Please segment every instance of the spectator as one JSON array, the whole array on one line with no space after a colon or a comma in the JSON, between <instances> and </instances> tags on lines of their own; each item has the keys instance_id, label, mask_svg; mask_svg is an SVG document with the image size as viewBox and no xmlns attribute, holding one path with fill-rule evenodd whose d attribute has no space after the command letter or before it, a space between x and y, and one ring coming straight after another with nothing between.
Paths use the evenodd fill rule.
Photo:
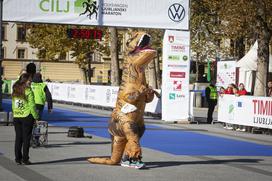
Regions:
<instances>
[{"instance_id":1,"label":"spectator","mask_svg":"<svg viewBox=\"0 0 272 181\"><path fill-rule=\"evenodd\" d=\"M225 88L224 87L220 87L219 92L219 94L224 94L225 90Z\"/></svg>"},{"instance_id":2,"label":"spectator","mask_svg":"<svg viewBox=\"0 0 272 181\"><path fill-rule=\"evenodd\" d=\"M51 113L53 108L52 97L52 96L47 86L43 81L42 79L42 75L39 73L35 73L33 77L33 81L32 82L31 87L34 93L34 97L36 106L36 109L39 115L39 120L42 120L42 116L44 108L45 103L47 100L48 106L48 113Z\"/></svg>"},{"instance_id":3,"label":"spectator","mask_svg":"<svg viewBox=\"0 0 272 181\"><path fill-rule=\"evenodd\" d=\"M48 82L52 82L50 78L48 78L44 81Z\"/></svg>"},{"instance_id":4,"label":"spectator","mask_svg":"<svg viewBox=\"0 0 272 181\"><path fill-rule=\"evenodd\" d=\"M272 97L272 80L268 81L267 88L268 86L267 97Z\"/></svg>"},{"instance_id":5,"label":"spectator","mask_svg":"<svg viewBox=\"0 0 272 181\"><path fill-rule=\"evenodd\" d=\"M21 72L20 70L18 77L17 75L17 80L19 80L20 76L23 74L27 73L25 69L21 69Z\"/></svg>"},{"instance_id":6,"label":"spectator","mask_svg":"<svg viewBox=\"0 0 272 181\"><path fill-rule=\"evenodd\" d=\"M238 92L238 90L235 84L229 84L227 88L224 93L225 94L237 94ZM227 124L223 127L226 129L233 130L234 128L232 124L226 123Z\"/></svg>"},{"instance_id":7,"label":"spectator","mask_svg":"<svg viewBox=\"0 0 272 181\"><path fill-rule=\"evenodd\" d=\"M15 135L15 161L18 165L22 164L28 165L32 163L29 160L29 151L30 143L34 121L38 119L38 115L35 108L34 96L32 91L30 87L31 81L31 75L26 73L20 76L19 80L17 80L13 86L12 99L12 110L14 118ZM23 147L23 153L21 152Z\"/></svg>"},{"instance_id":8,"label":"spectator","mask_svg":"<svg viewBox=\"0 0 272 181\"><path fill-rule=\"evenodd\" d=\"M231 93L237 96L239 95L238 92L239 91L237 87L233 87L232 90L233 93Z\"/></svg>"},{"instance_id":9,"label":"spectator","mask_svg":"<svg viewBox=\"0 0 272 181\"><path fill-rule=\"evenodd\" d=\"M233 91L236 96L245 95L247 94L247 92L244 87L244 84L242 83L239 84L239 89L235 88L233 88ZM232 124L233 129L235 129L237 131L244 131L242 132L246 131L246 127L242 125L238 125L234 124L233 126Z\"/></svg>"},{"instance_id":10,"label":"spectator","mask_svg":"<svg viewBox=\"0 0 272 181\"><path fill-rule=\"evenodd\" d=\"M231 84L229 84L227 88L224 92L224 94L233 94L233 85Z\"/></svg>"},{"instance_id":11,"label":"spectator","mask_svg":"<svg viewBox=\"0 0 272 181\"><path fill-rule=\"evenodd\" d=\"M245 88L244 84L242 83L240 83L239 86L238 95L247 95L248 93Z\"/></svg>"},{"instance_id":12,"label":"spectator","mask_svg":"<svg viewBox=\"0 0 272 181\"><path fill-rule=\"evenodd\" d=\"M209 85L205 90L206 99L208 103L208 108L207 119L207 123L210 124L212 123L213 119L213 115L214 109L217 104L217 91L215 86L214 83L210 83L210 87Z\"/></svg>"},{"instance_id":13,"label":"spectator","mask_svg":"<svg viewBox=\"0 0 272 181\"><path fill-rule=\"evenodd\" d=\"M31 75L32 79L33 77L36 72L36 65L34 63L30 63L28 64L27 64L26 68L26 72Z\"/></svg>"}]
</instances>

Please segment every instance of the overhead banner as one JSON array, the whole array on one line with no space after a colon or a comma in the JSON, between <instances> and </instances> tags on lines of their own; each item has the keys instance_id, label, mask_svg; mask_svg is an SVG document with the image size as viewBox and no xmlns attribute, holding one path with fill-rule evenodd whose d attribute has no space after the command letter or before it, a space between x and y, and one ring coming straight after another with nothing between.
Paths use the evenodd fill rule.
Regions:
<instances>
[{"instance_id":1,"label":"overhead banner","mask_svg":"<svg viewBox=\"0 0 272 181\"><path fill-rule=\"evenodd\" d=\"M163 44L163 56L162 91L162 120L169 121L177 121L184 120L188 119L189 115L189 87L190 53L190 33L187 31L174 31L166 30L164 37Z\"/></svg>"},{"instance_id":2,"label":"overhead banner","mask_svg":"<svg viewBox=\"0 0 272 181\"><path fill-rule=\"evenodd\" d=\"M137 27L154 28L167 29L188 30L189 26L189 0L169 0L165 1L151 0L78 0L4 0L3 7L3 21L9 21L39 23L69 24L82 25L98 25L103 26L126 27Z\"/></svg>"},{"instance_id":3,"label":"overhead banner","mask_svg":"<svg viewBox=\"0 0 272 181\"><path fill-rule=\"evenodd\" d=\"M217 63L217 79L216 86L218 87L222 87L227 88L229 84L230 84L234 83L235 85L236 79L236 61L220 61L218 62Z\"/></svg>"},{"instance_id":4,"label":"overhead banner","mask_svg":"<svg viewBox=\"0 0 272 181\"><path fill-rule=\"evenodd\" d=\"M219 98L218 117L218 121L232 124L250 126L256 127L267 128L272 129L272 102L271 98L267 97L244 96L239 96L239 97L232 95L222 95L224 96Z\"/></svg>"}]
</instances>

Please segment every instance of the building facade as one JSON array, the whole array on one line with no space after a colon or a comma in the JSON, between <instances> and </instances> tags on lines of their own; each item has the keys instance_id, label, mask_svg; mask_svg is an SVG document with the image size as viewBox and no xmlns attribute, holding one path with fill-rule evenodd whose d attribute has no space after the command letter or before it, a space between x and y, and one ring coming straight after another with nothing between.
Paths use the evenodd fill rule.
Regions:
<instances>
[{"instance_id":1,"label":"building facade","mask_svg":"<svg viewBox=\"0 0 272 181\"><path fill-rule=\"evenodd\" d=\"M41 72L44 80L49 79L52 81L63 82L69 82L86 83L86 70L81 69L75 62L75 59L71 57L70 52L67 52L65 56L61 60L57 62L51 62L44 60L39 60L37 57L38 50L33 48L29 44L26 39L27 29L25 24L16 23L8 22L4 22L2 26L2 34L3 46L2 50L3 60L2 67L3 65L3 78L10 80L16 80L25 67L28 63L33 62L37 65L37 70ZM98 54L94 54L92 59L93 59L95 63L92 62L90 66L92 71L92 75L91 79L92 83L97 84L107 84L109 81L110 62L101 61L102 57Z\"/></svg>"}]
</instances>

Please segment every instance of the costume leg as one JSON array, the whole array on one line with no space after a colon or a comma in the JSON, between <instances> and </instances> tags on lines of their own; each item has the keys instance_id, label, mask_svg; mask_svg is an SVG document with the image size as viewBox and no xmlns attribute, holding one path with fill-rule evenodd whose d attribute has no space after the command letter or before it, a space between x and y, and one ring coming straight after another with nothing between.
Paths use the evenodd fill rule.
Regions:
<instances>
[{"instance_id":1,"label":"costume leg","mask_svg":"<svg viewBox=\"0 0 272 181\"><path fill-rule=\"evenodd\" d=\"M127 141L125 137L114 136L113 138L112 147L112 154L110 158L89 158L88 161L92 163L106 164L111 165L115 165L120 163Z\"/></svg>"},{"instance_id":2,"label":"costume leg","mask_svg":"<svg viewBox=\"0 0 272 181\"><path fill-rule=\"evenodd\" d=\"M135 157L130 156L133 155L134 154L130 154L130 155L129 157L129 152L131 152L129 147L131 146L128 144L127 143L124 153L125 153L124 156L123 160L127 160L132 159L141 160L142 156L141 154L136 156L137 157ZM139 140L143 135L145 130L145 126L141 126L143 127L139 127L138 130L139 136Z\"/></svg>"},{"instance_id":3,"label":"costume leg","mask_svg":"<svg viewBox=\"0 0 272 181\"><path fill-rule=\"evenodd\" d=\"M134 122L125 122L127 123L123 124L123 130L125 134L127 141L126 147L125 154L126 155L131 159L135 160L139 160L141 157L142 153L139 141L140 139L139 130L138 125Z\"/></svg>"}]
</instances>

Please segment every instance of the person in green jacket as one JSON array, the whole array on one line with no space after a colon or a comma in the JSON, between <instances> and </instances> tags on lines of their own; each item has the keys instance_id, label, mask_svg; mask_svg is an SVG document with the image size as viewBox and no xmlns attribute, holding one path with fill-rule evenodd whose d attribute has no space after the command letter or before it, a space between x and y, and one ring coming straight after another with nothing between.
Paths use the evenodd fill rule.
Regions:
<instances>
[{"instance_id":1,"label":"person in green jacket","mask_svg":"<svg viewBox=\"0 0 272 181\"><path fill-rule=\"evenodd\" d=\"M52 96L46 84L47 83L44 83L42 79L42 75L40 73L36 73L33 75L33 79L31 85L32 90L34 94L34 98L36 106L36 109L39 115L39 120L42 120L42 116L45 104L46 100L47 101L48 109L48 113L51 113L53 108L52 97Z\"/></svg>"},{"instance_id":2,"label":"person in green jacket","mask_svg":"<svg viewBox=\"0 0 272 181\"><path fill-rule=\"evenodd\" d=\"M209 124L211 124L213 120L213 114L215 107L217 104L218 95L216 87L214 82L211 82L209 86L205 89L205 94L208 105L207 122Z\"/></svg>"},{"instance_id":3,"label":"person in green jacket","mask_svg":"<svg viewBox=\"0 0 272 181\"><path fill-rule=\"evenodd\" d=\"M12 99L12 109L14 120L14 124L16 136L15 141L15 162L18 164L22 164L28 165L32 163L29 160L29 154L30 142L32 134L32 131L35 120L38 120L38 113L36 112L36 108L34 99L34 95L30 87L31 83L31 75L26 73L25 73L20 76L19 80L17 80L13 86Z\"/></svg>"}]
</instances>

